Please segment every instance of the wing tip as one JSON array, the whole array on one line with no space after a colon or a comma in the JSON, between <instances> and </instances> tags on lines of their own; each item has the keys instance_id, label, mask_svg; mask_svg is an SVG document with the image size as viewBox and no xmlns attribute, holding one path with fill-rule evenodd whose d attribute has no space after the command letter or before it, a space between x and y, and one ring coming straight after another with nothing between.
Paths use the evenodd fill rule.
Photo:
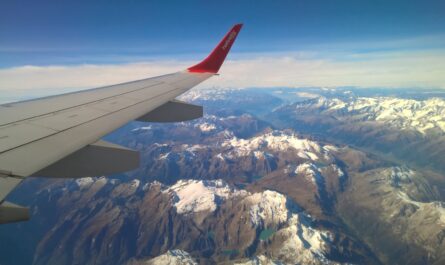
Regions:
<instances>
[{"instance_id":1,"label":"wing tip","mask_svg":"<svg viewBox=\"0 0 445 265\"><path fill-rule=\"evenodd\" d=\"M217 73L219 70L235 40L243 25L242 23L238 23L233 26L209 55L201 62L187 69L189 72L200 73Z\"/></svg>"}]
</instances>

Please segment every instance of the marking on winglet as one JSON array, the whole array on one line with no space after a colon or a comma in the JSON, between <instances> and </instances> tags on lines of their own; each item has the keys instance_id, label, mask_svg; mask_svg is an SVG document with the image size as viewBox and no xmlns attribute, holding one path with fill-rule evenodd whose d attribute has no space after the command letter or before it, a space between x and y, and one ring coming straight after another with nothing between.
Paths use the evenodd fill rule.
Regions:
<instances>
[{"instance_id":1,"label":"marking on winglet","mask_svg":"<svg viewBox=\"0 0 445 265\"><path fill-rule=\"evenodd\" d=\"M223 50L225 50L229 45L231 41L235 38L236 38L236 37L238 33L236 31L232 31L229 36L225 43L222 47Z\"/></svg>"}]
</instances>

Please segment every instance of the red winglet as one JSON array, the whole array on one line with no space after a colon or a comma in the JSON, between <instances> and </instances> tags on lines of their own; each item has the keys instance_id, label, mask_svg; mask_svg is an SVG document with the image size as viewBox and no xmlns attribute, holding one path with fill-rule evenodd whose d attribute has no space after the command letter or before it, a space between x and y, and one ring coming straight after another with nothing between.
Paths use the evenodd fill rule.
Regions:
<instances>
[{"instance_id":1,"label":"red winglet","mask_svg":"<svg viewBox=\"0 0 445 265\"><path fill-rule=\"evenodd\" d=\"M217 73L225 59L240 30L241 30L242 24L235 24L232 28L224 37L221 41L209 55L201 62L187 69L189 72L206 73Z\"/></svg>"}]
</instances>

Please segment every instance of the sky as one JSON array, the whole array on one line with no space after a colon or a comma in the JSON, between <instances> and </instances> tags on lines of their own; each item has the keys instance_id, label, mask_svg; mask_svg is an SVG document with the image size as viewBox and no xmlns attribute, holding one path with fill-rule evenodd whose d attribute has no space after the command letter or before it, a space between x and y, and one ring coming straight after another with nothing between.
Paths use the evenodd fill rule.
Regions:
<instances>
[{"instance_id":1,"label":"sky","mask_svg":"<svg viewBox=\"0 0 445 265\"><path fill-rule=\"evenodd\" d=\"M2 0L0 4L0 91L32 90L37 91L63 91L67 89L83 89L148 77L181 70L199 61L206 55L233 24L243 22L244 26L229 56L218 77L204 83L201 87L274 87L341 86L403 88L445 88L445 1L367 1L363 0L345 1L261 1L153 1L131 0L88 1Z\"/></svg>"}]
</instances>

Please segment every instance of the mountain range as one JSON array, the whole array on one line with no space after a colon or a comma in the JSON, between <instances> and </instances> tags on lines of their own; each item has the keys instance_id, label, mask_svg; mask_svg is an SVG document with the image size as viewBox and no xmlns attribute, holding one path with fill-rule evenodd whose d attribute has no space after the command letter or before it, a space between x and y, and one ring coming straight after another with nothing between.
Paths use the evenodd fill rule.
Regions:
<instances>
[{"instance_id":1,"label":"mountain range","mask_svg":"<svg viewBox=\"0 0 445 265\"><path fill-rule=\"evenodd\" d=\"M440 264L445 262L445 242L444 179L440 158L443 130L442 116L444 104L442 99L408 99L404 96L372 95L358 96L352 91L308 88L297 90L197 90L185 95L183 99L204 105L207 115L199 120L172 124L146 124L134 122L109 135L105 139L141 151L141 165L137 170L113 176L94 176L74 180L30 178L12 194L11 199L31 207L33 217L30 222L0 226L2 253L22 253L13 255L0 254L0 264L272 264ZM17 239L27 237L26 243Z\"/></svg>"}]
</instances>

